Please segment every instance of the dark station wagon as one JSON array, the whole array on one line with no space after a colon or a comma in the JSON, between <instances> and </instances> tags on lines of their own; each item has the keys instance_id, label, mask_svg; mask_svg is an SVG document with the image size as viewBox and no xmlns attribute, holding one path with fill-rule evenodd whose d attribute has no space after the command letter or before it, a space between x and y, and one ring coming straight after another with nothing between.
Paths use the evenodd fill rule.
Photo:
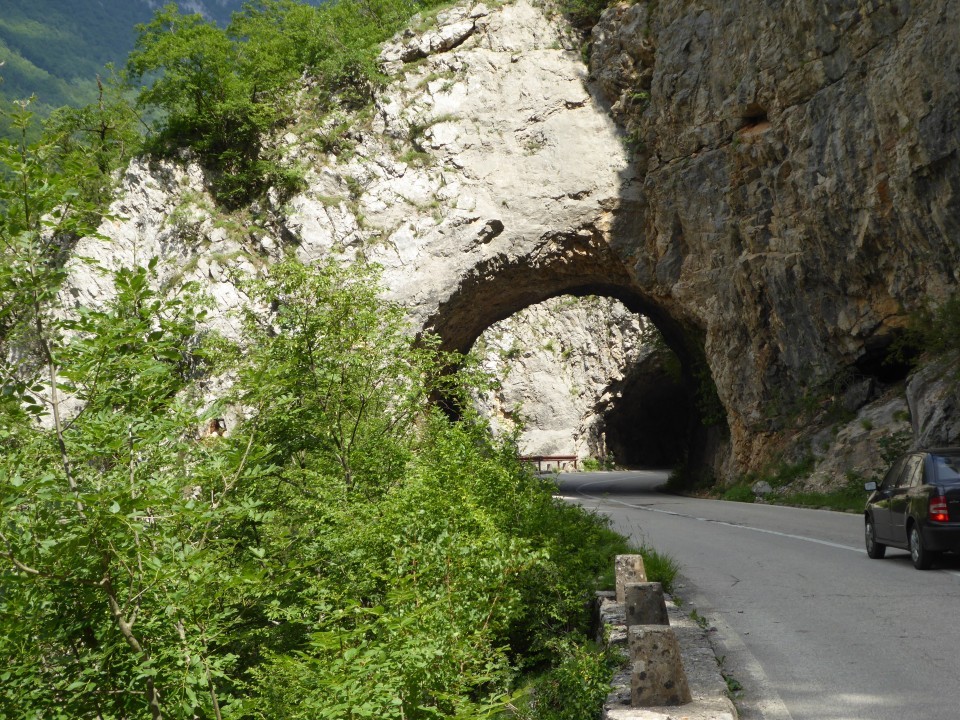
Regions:
<instances>
[{"instance_id":1,"label":"dark station wagon","mask_svg":"<svg viewBox=\"0 0 960 720\"><path fill-rule=\"evenodd\" d=\"M865 510L865 543L868 556L875 559L884 558L887 546L909 550L914 566L918 569L929 569L940 553L947 551L960 551L960 447L913 451L905 454L895 461L880 484L867 482L864 489L871 491Z\"/></svg>"}]
</instances>

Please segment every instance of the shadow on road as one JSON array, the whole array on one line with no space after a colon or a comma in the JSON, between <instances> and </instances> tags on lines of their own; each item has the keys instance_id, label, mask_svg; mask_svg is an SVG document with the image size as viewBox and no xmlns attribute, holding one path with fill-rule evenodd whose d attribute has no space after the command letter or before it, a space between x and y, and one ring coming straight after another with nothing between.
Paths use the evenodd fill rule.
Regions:
<instances>
[{"instance_id":1,"label":"shadow on road","mask_svg":"<svg viewBox=\"0 0 960 720\"><path fill-rule=\"evenodd\" d=\"M648 496L657 494L665 484L669 475L669 470L651 470L563 473L553 476L557 482L559 494L579 497L588 496L594 497L607 496ZM552 476L544 474L545 479Z\"/></svg>"}]
</instances>

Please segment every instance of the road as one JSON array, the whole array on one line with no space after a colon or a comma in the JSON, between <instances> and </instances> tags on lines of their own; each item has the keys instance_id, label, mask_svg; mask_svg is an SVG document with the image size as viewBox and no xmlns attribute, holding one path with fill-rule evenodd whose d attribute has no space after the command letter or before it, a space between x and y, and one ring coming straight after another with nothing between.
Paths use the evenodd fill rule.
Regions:
<instances>
[{"instance_id":1,"label":"road","mask_svg":"<svg viewBox=\"0 0 960 720\"><path fill-rule=\"evenodd\" d=\"M671 556L681 565L680 596L716 627L715 640L725 670L745 687L739 702L742 720L957 720L960 715L960 558L945 559L934 571L915 571L906 553L890 549L885 560L869 560L863 550L862 517L853 514L687 498L663 494L655 489L666 480L666 472L560 474L560 494L609 517L616 530Z\"/></svg>"}]
</instances>

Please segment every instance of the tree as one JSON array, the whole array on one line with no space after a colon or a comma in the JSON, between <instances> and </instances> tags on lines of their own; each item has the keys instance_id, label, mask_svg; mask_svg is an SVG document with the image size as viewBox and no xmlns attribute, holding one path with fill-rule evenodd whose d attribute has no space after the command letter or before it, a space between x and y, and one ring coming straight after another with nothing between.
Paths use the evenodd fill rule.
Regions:
<instances>
[{"instance_id":1,"label":"tree","mask_svg":"<svg viewBox=\"0 0 960 720\"><path fill-rule=\"evenodd\" d=\"M184 350L201 313L189 288L181 288L177 298L160 297L150 288L148 267L115 274L116 297L103 309L88 309L68 321L43 313L36 322L50 375L45 388L35 388L26 410L55 417L51 430L37 424L24 425L15 408L5 407L0 438L5 446L2 468L0 556L5 560L0 598L1 650L12 663L0 691L0 717L193 717L197 714L220 717L220 705L231 696L221 685L235 659L216 645L236 619L218 599L238 577L224 570L223 556L237 554L236 541L219 530L255 510L232 503L228 494L250 469L251 448L226 441L211 446L198 441L195 431L206 419L182 393L190 377L191 355ZM78 413L66 417L60 405L65 393L83 404Z\"/></svg>"},{"instance_id":2,"label":"tree","mask_svg":"<svg viewBox=\"0 0 960 720\"><path fill-rule=\"evenodd\" d=\"M123 79L115 77L106 82L97 77L98 97L96 102L82 107L63 107L53 112L44 125L43 142L49 146L48 163L50 173L71 177L81 196L94 212L89 221L93 224L112 199L113 173L124 165L142 149L141 121L135 110L124 94Z\"/></svg>"}]
</instances>

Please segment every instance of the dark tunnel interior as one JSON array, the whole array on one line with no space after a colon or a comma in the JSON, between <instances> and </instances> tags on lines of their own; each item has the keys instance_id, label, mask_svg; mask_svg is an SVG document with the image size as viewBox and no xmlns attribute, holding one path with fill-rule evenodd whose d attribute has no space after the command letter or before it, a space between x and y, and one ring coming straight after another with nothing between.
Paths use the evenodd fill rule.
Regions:
<instances>
[{"instance_id":1,"label":"dark tunnel interior","mask_svg":"<svg viewBox=\"0 0 960 720\"><path fill-rule=\"evenodd\" d=\"M680 378L675 358L661 352L632 368L626 379L620 396L604 414L607 451L618 466L633 468L664 468L677 466L685 456L689 441L688 433L693 411L690 394Z\"/></svg>"}]
</instances>

